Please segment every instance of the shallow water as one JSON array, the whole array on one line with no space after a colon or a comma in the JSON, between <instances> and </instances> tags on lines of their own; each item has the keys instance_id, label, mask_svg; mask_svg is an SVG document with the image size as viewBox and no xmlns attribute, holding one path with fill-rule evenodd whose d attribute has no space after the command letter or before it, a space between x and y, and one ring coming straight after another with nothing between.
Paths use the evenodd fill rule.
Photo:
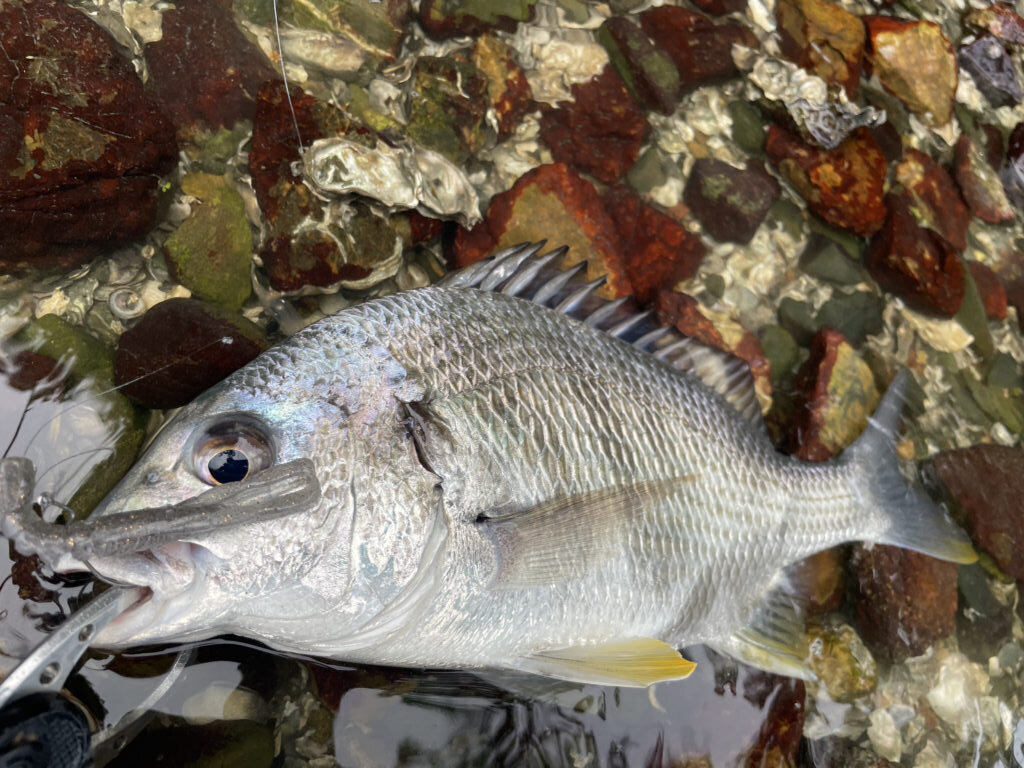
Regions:
<instances>
[{"instance_id":1,"label":"shallow water","mask_svg":"<svg viewBox=\"0 0 1024 768\"><path fill-rule=\"evenodd\" d=\"M158 759L169 765L402 766L710 766L785 765L806 728L798 762L804 766L875 765L888 721L904 739L901 765L925 768L951 765L1024 768L1024 715L1020 685L1024 668L1007 672L992 661L968 663L966 640L953 636L907 664L880 669L878 688L848 704L835 704L819 689L761 673L717 656L700 646L685 651L699 665L691 679L640 690L593 687L540 691L519 681L453 672L360 667L283 656L235 639L209 641L193 648L187 666L152 709L98 754L98 764L133 765ZM29 457L37 468L36 494L66 503L109 455L125 426L111 419L111 403L95 393L106 386L86 377L63 394L36 395L8 384L18 370L8 365L0 380L0 446L7 455ZM123 326L105 307L112 292L123 285L164 298L175 293L158 247L189 209L185 195L173 185L156 232L151 237L96 260L93 275L0 277L0 342L32 317L56 309L74 326L86 328L109 345ZM782 216L762 226L750 249L715 245L700 272L680 287L710 307L751 332L776 321L777 304L784 294L820 307L834 289L798 273L798 256L809 232L794 236ZM86 577L60 578L6 552L0 562L0 666L9 669L95 588ZM89 716L95 729L116 728L166 679L179 649L140 649L117 656L91 651L68 685L68 694ZM651 115L655 128L648 142L674 160L676 173L649 193L666 208L678 207L684 168L693 168L694 147L738 161L744 157L730 139L725 108L730 100L749 100L736 82L693 93L674 116ZM910 432L927 452L984 441L1020 442L988 417L960 411L934 358L919 366L932 405ZM436 242L413 254L400 272L369 291L343 291L286 305L276 296L249 299L244 313L264 326L289 330L307 319L373 295L423 283L442 246ZM900 365L918 335L933 342L963 368L976 363L951 321L923 320L891 301L882 332L862 347ZM502 191L533 162L540 162L534 115L504 149L474 167L482 195ZM593 42L587 24L566 24L554 2L541 2L537 21L523 25L513 42L521 50L560 41ZM989 324L998 348L1021 359L1022 341L1012 311L1009 320ZM972 249L1021 236L1019 220L1000 230L972 229ZM983 677L987 688L959 696L939 683L946 674ZM325 99L331 82L311 67L305 86ZM240 182L246 174L245 161L232 157L220 167ZM1024 625L1013 611L1008 646L1024 644ZM1011 608L1019 596L1011 585L999 592ZM539 80L554 88L557 72L543 71ZM862 14L875 9L853 0L844 4ZM751 3L751 19L769 14L760 3ZM916 135L924 147L935 138L922 128ZM78 5L109 10L109 4L98 0Z\"/></svg>"}]
</instances>

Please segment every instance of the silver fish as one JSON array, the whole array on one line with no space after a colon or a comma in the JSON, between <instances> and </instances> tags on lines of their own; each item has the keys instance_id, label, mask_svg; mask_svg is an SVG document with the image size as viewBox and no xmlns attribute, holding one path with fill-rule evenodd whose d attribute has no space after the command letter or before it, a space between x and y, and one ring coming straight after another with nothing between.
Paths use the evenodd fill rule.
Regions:
<instances>
[{"instance_id":1,"label":"silver fish","mask_svg":"<svg viewBox=\"0 0 1024 768\"><path fill-rule=\"evenodd\" d=\"M512 249L439 285L393 295L344 310L295 334L182 409L94 514L111 515L177 503L282 463L312 460L323 496L312 508L281 518L239 522L129 555L93 553L82 563L101 578L136 589L138 602L104 629L96 642L108 646L199 639L231 631L281 650L377 664L474 669L494 668L584 682L640 686L688 675L694 666L674 649L702 642L768 668L806 675L797 647L801 626L789 591L786 567L830 546L857 540L895 544L961 563L976 559L965 534L901 476L892 442L902 406L903 376L897 378L862 437L836 462L810 465L775 452L764 431L744 363L725 358L630 310L627 302L602 303L574 271L553 269L563 250L537 258L537 247Z\"/></svg>"}]
</instances>

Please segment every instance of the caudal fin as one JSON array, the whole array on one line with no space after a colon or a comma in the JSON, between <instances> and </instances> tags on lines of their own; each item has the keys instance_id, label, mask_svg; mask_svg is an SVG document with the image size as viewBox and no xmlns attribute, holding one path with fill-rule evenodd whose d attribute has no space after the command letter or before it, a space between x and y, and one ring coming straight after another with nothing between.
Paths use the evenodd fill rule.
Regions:
<instances>
[{"instance_id":1,"label":"caudal fin","mask_svg":"<svg viewBox=\"0 0 1024 768\"><path fill-rule=\"evenodd\" d=\"M860 492L867 503L889 520L890 524L877 542L918 551L940 559L961 563L973 563L978 557L964 531L951 520L949 516L921 491L909 485L899 470L899 459L895 450L895 439L901 423L905 394L909 373L904 369L896 376L864 432L843 454L842 461L856 465L860 470L856 475Z\"/></svg>"}]
</instances>

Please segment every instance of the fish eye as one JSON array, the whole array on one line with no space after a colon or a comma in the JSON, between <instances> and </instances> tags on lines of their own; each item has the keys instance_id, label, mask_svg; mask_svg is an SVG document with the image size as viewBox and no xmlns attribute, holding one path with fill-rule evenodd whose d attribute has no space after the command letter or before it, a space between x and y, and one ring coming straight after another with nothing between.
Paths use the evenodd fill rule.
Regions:
<instances>
[{"instance_id":1,"label":"fish eye","mask_svg":"<svg viewBox=\"0 0 1024 768\"><path fill-rule=\"evenodd\" d=\"M207 484L214 485L238 482L270 466L274 462L273 448L266 432L260 425L246 420L235 418L214 423L205 428L194 442L193 467L200 478Z\"/></svg>"}]
</instances>

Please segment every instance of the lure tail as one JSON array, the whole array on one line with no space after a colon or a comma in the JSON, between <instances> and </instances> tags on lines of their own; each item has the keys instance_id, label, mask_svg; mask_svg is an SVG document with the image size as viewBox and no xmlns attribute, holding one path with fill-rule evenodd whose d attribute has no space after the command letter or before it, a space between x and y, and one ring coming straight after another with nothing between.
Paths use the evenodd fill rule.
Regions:
<instances>
[{"instance_id":1,"label":"lure tail","mask_svg":"<svg viewBox=\"0 0 1024 768\"><path fill-rule=\"evenodd\" d=\"M899 459L895 450L895 438L901 423L906 388L909 375L905 369L897 375L863 433L843 454L842 461L856 466L860 471L856 473L856 490L868 508L888 522L885 532L877 539L878 543L888 544L917 551L944 560L961 563L970 563L977 560L977 555L964 531L952 521L949 516L920 490L911 486L900 472Z\"/></svg>"}]
</instances>

